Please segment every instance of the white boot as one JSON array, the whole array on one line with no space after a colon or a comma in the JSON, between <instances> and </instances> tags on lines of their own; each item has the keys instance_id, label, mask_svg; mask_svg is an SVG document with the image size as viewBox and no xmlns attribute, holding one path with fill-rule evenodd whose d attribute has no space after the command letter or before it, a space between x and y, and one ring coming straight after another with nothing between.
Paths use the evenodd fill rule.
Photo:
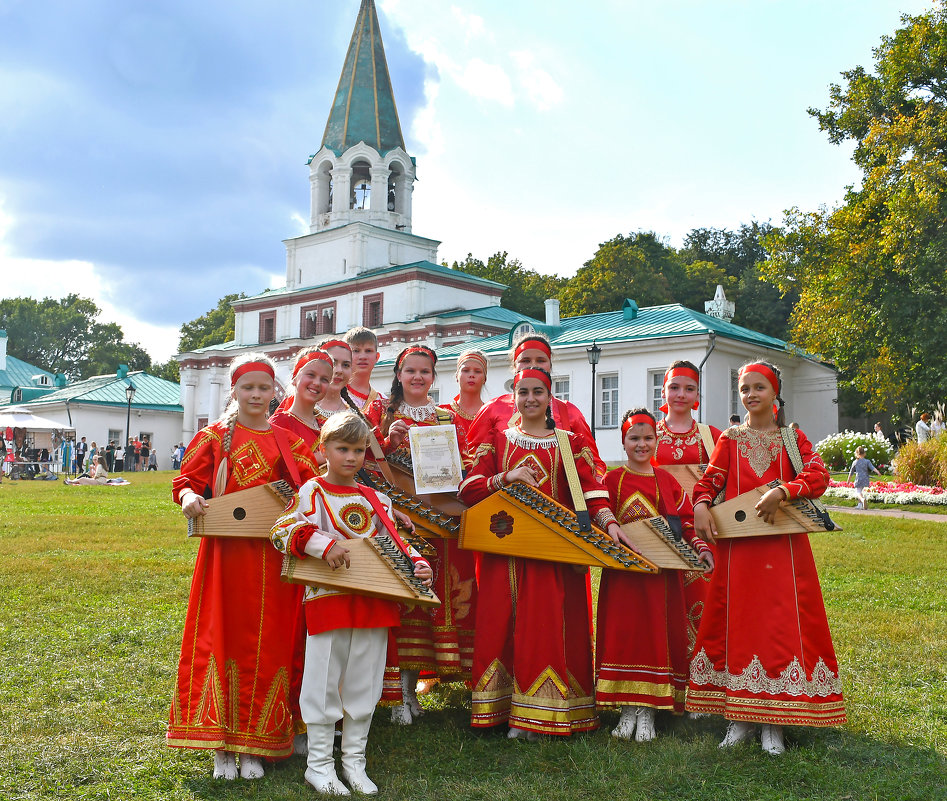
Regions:
<instances>
[{"instance_id":1,"label":"white boot","mask_svg":"<svg viewBox=\"0 0 947 801\"><path fill-rule=\"evenodd\" d=\"M655 709L650 707L638 707L637 712L637 729L635 738L637 742L650 742L656 737L655 726Z\"/></svg>"},{"instance_id":2,"label":"white boot","mask_svg":"<svg viewBox=\"0 0 947 801\"><path fill-rule=\"evenodd\" d=\"M261 757L255 755L241 754L240 759L240 777L247 780L250 780L263 778L264 772L263 761Z\"/></svg>"},{"instance_id":3,"label":"white boot","mask_svg":"<svg viewBox=\"0 0 947 801\"><path fill-rule=\"evenodd\" d=\"M620 739L629 741L633 738L637 722L637 715L638 707L634 706L622 706L620 719L618 725L611 732L612 736Z\"/></svg>"},{"instance_id":4,"label":"white boot","mask_svg":"<svg viewBox=\"0 0 947 801\"><path fill-rule=\"evenodd\" d=\"M417 695L417 687L419 675L419 671L415 670L401 670L401 680L403 697L403 701L409 708L413 719L423 714L423 710L419 702Z\"/></svg>"},{"instance_id":5,"label":"white boot","mask_svg":"<svg viewBox=\"0 0 947 801\"><path fill-rule=\"evenodd\" d=\"M507 735L508 739L521 739L530 742L535 742L539 740L540 736L538 732L523 729L516 727L510 726Z\"/></svg>"},{"instance_id":6,"label":"white boot","mask_svg":"<svg viewBox=\"0 0 947 801\"><path fill-rule=\"evenodd\" d=\"M765 724L761 728L761 740L762 750L772 755L779 755L785 752L785 747L782 726Z\"/></svg>"},{"instance_id":7,"label":"white boot","mask_svg":"<svg viewBox=\"0 0 947 801\"><path fill-rule=\"evenodd\" d=\"M333 754L334 734L334 724L307 724L308 746L307 768L304 777L306 782L319 792L324 794L346 796L350 795L349 790L342 783L336 774Z\"/></svg>"},{"instance_id":8,"label":"white boot","mask_svg":"<svg viewBox=\"0 0 947 801\"><path fill-rule=\"evenodd\" d=\"M720 748L726 748L731 747L745 740L751 736L754 728L751 723L740 721L730 721L724 738L718 746Z\"/></svg>"},{"instance_id":9,"label":"white boot","mask_svg":"<svg viewBox=\"0 0 947 801\"><path fill-rule=\"evenodd\" d=\"M405 703L392 707L391 714L391 722L394 724L406 726L412 724L413 718L409 705Z\"/></svg>"},{"instance_id":10,"label":"white boot","mask_svg":"<svg viewBox=\"0 0 947 801\"><path fill-rule=\"evenodd\" d=\"M378 788L366 773L366 751L368 736L372 721L371 714L364 720L356 720L345 714L343 725L341 769L342 778L355 792L367 795L374 795L378 793Z\"/></svg>"},{"instance_id":11,"label":"white boot","mask_svg":"<svg viewBox=\"0 0 947 801\"><path fill-rule=\"evenodd\" d=\"M216 750L214 760L213 778L231 781L237 778L238 773L235 756L235 752L220 750Z\"/></svg>"}]
</instances>

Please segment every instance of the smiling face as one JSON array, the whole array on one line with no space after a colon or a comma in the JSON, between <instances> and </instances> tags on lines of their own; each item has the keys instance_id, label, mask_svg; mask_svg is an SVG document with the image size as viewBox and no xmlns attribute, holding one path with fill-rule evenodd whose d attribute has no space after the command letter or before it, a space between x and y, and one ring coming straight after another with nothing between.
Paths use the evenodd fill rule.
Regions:
<instances>
[{"instance_id":1,"label":"smiling face","mask_svg":"<svg viewBox=\"0 0 947 801\"><path fill-rule=\"evenodd\" d=\"M525 423L532 424L545 423L547 409L549 405L550 397L549 391L545 384L538 378L521 378L514 388L514 395L516 407Z\"/></svg>"},{"instance_id":2,"label":"smiling face","mask_svg":"<svg viewBox=\"0 0 947 801\"><path fill-rule=\"evenodd\" d=\"M665 385L662 390L662 395L667 402L669 410L673 413L684 414L689 414L699 398L699 387L696 380L685 376L673 376Z\"/></svg>"},{"instance_id":3,"label":"smiling face","mask_svg":"<svg viewBox=\"0 0 947 801\"><path fill-rule=\"evenodd\" d=\"M544 350L536 348L537 349L526 349L521 352L514 362L514 373L518 372L524 369L532 367L540 368L545 370L551 372L552 365L550 357Z\"/></svg>"},{"instance_id":4,"label":"smiling face","mask_svg":"<svg viewBox=\"0 0 947 801\"><path fill-rule=\"evenodd\" d=\"M292 382L295 388L295 396L300 402L308 407L318 402L324 397L333 377L333 368L326 362L320 359L312 359L301 368Z\"/></svg>"},{"instance_id":5,"label":"smiling face","mask_svg":"<svg viewBox=\"0 0 947 801\"><path fill-rule=\"evenodd\" d=\"M435 377L433 362L428 356L418 353L414 353L405 356L396 375L402 385L406 402L410 405L419 405L425 402Z\"/></svg>"},{"instance_id":6,"label":"smiling face","mask_svg":"<svg viewBox=\"0 0 947 801\"><path fill-rule=\"evenodd\" d=\"M352 375L352 353L346 348L339 346L326 348L326 352L333 360L334 369L331 384L331 389L335 392L340 392L342 388L348 384Z\"/></svg>"},{"instance_id":7,"label":"smiling face","mask_svg":"<svg viewBox=\"0 0 947 801\"><path fill-rule=\"evenodd\" d=\"M752 418L758 420L772 418L772 407L776 397L776 391L764 375L754 372L747 372L742 375L739 382L739 391L742 404Z\"/></svg>"},{"instance_id":8,"label":"smiling face","mask_svg":"<svg viewBox=\"0 0 947 801\"><path fill-rule=\"evenodd\" d=\"M469 359L460 364L457 373L457 379L459 387L463 391L467 391L479 394L483 387L486 379L486 375L483 369L481 362L475 359Z\"/></svg>"},{"instance_id":9,"label":"smiling face","mask_svg":"<svg viewBox=\"0 0 947 801\"><path fill-rule=\"evenodd\" d=\"M274 379L265 371L251 371L240 376L233 388L231 394L238 405L238 420L242 423L253 426L265 421L268 415L269 405L275 394L275 386Z\"/></svg>"},{"instance_id":10,"label":"smiling face","mask_svg":"<svg viewBox=\"0 0 947 801\"><path fill-rule=\"evenodd\" d=\"M647 466L650 473L650 463L656 449L656 433L653 427L645 423L637 423L629 427L624 437L623 446L630 464L637 469Z\"/></svg>"}]
</instances>

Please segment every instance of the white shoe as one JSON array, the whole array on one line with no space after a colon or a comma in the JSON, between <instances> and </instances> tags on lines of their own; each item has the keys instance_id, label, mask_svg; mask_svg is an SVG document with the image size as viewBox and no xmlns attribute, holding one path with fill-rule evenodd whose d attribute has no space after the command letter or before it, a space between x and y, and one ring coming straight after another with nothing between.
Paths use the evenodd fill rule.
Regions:
<instances>
[{"instance_id":1,"label":"white shoe","mask_svg":"<svg viewBox=\"0 0 947 801\"><path fill-rule=\"evenodd\" d=\"M304 733L294 735L294 747L293 751L295 755L308 755L308 735Z\"/></svg>"},{"instance_id":2,"label":"white shoe","mask_svg":"<svg viewBox=\"0 0 947 801\"><path fill-rule=\"evenodd\" d=\"M782 726L777 725L763 724L761 731L761 740L762 750L772 755L779 755L785 752L785 747Z\"/></svg>"},{"instance_id":3,"label":"white shoe","mask_svg":"<svg viewBox=\"0 0 947 801\"><path fill-rule=\"evenodd\" d=\"M740 721L731 721L728 725L726 735L719 745L718 748L726 748L731 747L749 738L753 733L754 728L752 723Z\"/></svg>"},{"instance_id":4,"label":"white shoe","mask_svg":"<svg viewBox=\"0 0 947 801\"><path fill-rule=\"evenodd\" d=\"M240 778L248 780L261 779L264 775L264 770L262 758L254 755L241 754L240 759Z\"/></svg>"},{"instance_id":5,"label":"white shoe","mask_svg":"<svg viewBox=\"0 0 947 801\"><path fill-rule=\"evenodd\" d=\"M619 739L629 741L633 738L637 722L637 712L638 708L634 706L622 706L620 719L618 725L612 730L611 735Z\"/></svg>"},{"instance_id":6,"label":"white shoe","mask_svg":"<svg viewBox=\"0 0 947 801\"><path fill-rule=\"evenodd\" d=\"M347 796L351 795L350 791L339 779L336 775L333 766L328 773L321 773L307 768L304 775L304 780L318 792L327 795Z\"/></svg>"},{"instance_id":7,"label":"white shoe","mask_svg":"<svg viewBox=\"0 0 947 801\"><path fill-rule=\"evenodd\" d=\"M423 714L423 710L417 697L417 688L419 673L417 670L401 670L401 680L403 700L404 704L407 705L413 718L417 718Z\"/></svg>"},{"instance_id":8,"label":"white shoe","mask_svg":"<svg viewBox=\"0 0 947 801\"><path fill-rule=\"evenodd\" d=\"M235 755L232 751L216 750L214 758L213 778L231 781L236 780L238 773Z\"/></svg>"},{"instance_id":9,"label":"white shoe","mask_svg":"<svg viewBox=\"0 0 947 801\"><path fill-rule=\"evenodd\" d=\"M334 734L334 724L307 724L308 747L307 768L304 775L305 781L311 785L314 789L323 794L345 796L351 795L348 789L339 779L335 770L335 762L333 756Z\"/></svg>"},{"instance_id":10,"label":"white shoe","mask_svg":"<svg viewBox=\"0 0 947 801\"><path fill-rule=\"evenodd\" d=\"M539 733L511 726L507 734L508 739L520 739L525 740L528 742L537 742L540 736Z\"/></svg>"},{"instance_id":11,"label":"white shoe","mask_svg":"<svg viewBox=\"0 0 947 801\"><path fill-rule=\"evenodd\" d=\"M409 704L402 704L391 708L391 722L395 724L404 726L411 725L413 721L413 718Z\"/></svg>"},{"instance_id":12,"label":"white shoe","mask_svg":"<svg viewBox=\"0 0 947 801\"><path fill-rule=\"evenodd\" d=\"M374 795L378 793L378 788L366 773L366 756L367 742L372 720L371 714L364 720L355 718L345 715L343 721L341 768L341 776L351 789L358 793L368 795Z\"/></svg>"},{"instance_id":13,"label":"white shoe","mask_svg":"<svg viewBox=\"0 0 947 801\"><path fill-rule=\"evenodd\" d=\"M637 742L649 742L653 740L656 735L654 723L655 723L655 709L648 707L638 707L637 712L637 729L635 738Z\"/></svg>"},{"instance_id":14,"label":"white shoe","mask_svg":"<svg viewBox=\"0 0 947 801\"><path fill-rule=\"evenodd\" d=\"M711 713L690 711L687 714L690 719L694 720L710 718Z\"/></svg>"}]
</instances>

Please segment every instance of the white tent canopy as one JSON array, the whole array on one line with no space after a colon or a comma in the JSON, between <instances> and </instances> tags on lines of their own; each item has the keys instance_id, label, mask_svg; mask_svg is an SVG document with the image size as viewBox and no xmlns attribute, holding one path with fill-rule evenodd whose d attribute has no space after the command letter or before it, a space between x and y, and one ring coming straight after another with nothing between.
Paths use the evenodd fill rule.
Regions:
<instances>
[{"instance_id":1,"label":"white tent canopy","mask_svg":"<svg viewBox=\"0 0 947 801\"><path fill-rule=\"evenodd\" d=\"M57 421L37 415L22 407L8 407L0 410L0 429L13 428L23 428L29 431L75 430L74 427L64 422Z\"/></svg>"}]
</instances>

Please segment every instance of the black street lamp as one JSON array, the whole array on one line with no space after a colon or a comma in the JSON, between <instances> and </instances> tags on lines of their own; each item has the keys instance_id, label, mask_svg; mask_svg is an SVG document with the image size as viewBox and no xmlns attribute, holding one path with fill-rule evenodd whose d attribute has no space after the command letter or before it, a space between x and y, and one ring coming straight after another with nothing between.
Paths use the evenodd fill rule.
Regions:
<instances>
[{"instance_id":1,"label":"black street lamp","mask_svg":"<svg viewBox=\"0 0 947 801\"><path fill-rule=\"evenodd\" d=\"M136 387L130 379L125 391L127 402L126 435L123 445L125 456L123 464L123 471L128 472L128 442L130 438L130 410L132 401L136 392Z\"/></svg>"},{"instance_id":2,"label":"black street lamp","mask_svg":"<svg viewBox=\"0 0 947 801\"><path fill-rule=\"evenodd\" d=\"M602 350L593 340L593 344L587 348L587 352L588 360L591 366L591 397L592 401L591 406L591 433L594 441L596 427L595 423L596 417L596 383L595 379L596 371L596 367L599 362Z\"/></svg>"}]
</instances>

